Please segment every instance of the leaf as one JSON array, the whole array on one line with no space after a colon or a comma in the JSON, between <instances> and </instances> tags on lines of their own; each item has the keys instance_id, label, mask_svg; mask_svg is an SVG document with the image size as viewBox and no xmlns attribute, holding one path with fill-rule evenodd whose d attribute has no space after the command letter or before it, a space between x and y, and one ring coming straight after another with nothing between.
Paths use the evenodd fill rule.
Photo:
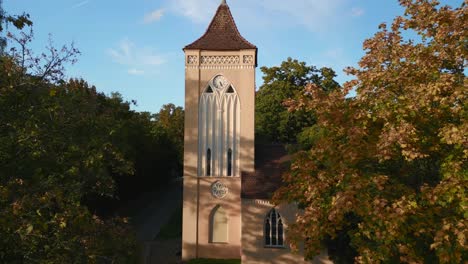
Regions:
<instances>
[{"instance_id":1,"label":"leaf","mask_svg":"<svg viewBox=\"0 0 468 264\"><path fill-rule=\"evenodd\" d=\"M33 225L32 224L28 224L27 228L26 229L26 234L30 235L29 234L33 231Z\"/></svg>"}]
</instances>

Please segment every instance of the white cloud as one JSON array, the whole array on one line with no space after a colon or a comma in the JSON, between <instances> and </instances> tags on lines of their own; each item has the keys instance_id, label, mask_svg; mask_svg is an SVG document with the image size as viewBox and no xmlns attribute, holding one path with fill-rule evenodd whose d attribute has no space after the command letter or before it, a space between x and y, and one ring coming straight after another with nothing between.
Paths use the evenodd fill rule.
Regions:
<instances>
[{"instance_id":1,"label":"white cloud","mask_svg":"<svg viewBox=\"0 0 468 264\"><path fill-rule=\"evenodd\" d=\"M327 30L327 26L337 21L350 10L345 8L348 0L294 0L290 1L280 0L238 0L229 2L228 3L235 16L237 21L249 20L253 22L258 19L261 24L276 25L301 25L313 31ZM169 11L186 17L197 23L205 23L211 20L215 11L221 0L167 0ZM252 10L255 12L244 12L247 10ZM254 15L255 20L251 20Z\"/></svg>"},{"instance_id":2,"label":"white cloud","mask_svg":"<svg viewBox=\"0 0 468 264\"><path fill-rule=\"evenodd\" d=\"M219 5L220 1L216 0L171 0L170 9L175 13L187 17L195 22L204 22L212 18L215 9Z\"/></svg>"},{"instance_id":3,"label":"white cloud","mask_svg":"<svg viewBox=\"0 0 468 264\"><path fill-rule=\"evenodd\" d=\"M160 65L165 63L166 62L164 58L161 57L163 56L157 55L148 55L147 57L143 59L143 63L146 65Z\"/></svg>"},{"instance_id":4,"label":"white cloud","mask_svg":"<svg viewBox=\"0 0 468 264\"><path fill-rule=\"evenodd\" d=\"M90 1L88 0L87 0L77 3L71 7L73 9L81 7L89 3Z\"/></svg>"},{"instance_id":5,"label":"white cloud","mask_svg":"<svg viewBox=\"0 0 468 264\"><path fill-rule=\"evenodd\" d=\"M158 54L151 48L147 47L138 47L132 42L128 39L123 39L116 48L108 49L107 53L112 59L116 63L130 67L130 68L127 72L134 75L140 75L146 72L144 69L148 69L151 67L158 66L166 63L166 58L165 60L164 55Z\"/></svg>"},{"instance_id":6,"label":"white cloud","mask_svg":"<svg viewBox=\"0 0 468 264\"><path fill-rule=\"evenodd\" d=\"M157 9L153 11L152 12L145 15L143 21L147 24L160 20L164 14L165 10L163 9Z\"/></svg>"},{"instance_id":7,"label":"white cloud","mask_svg":"<svg viewBox=\"0 0 468 264\"><path fill-rule=\"evenodd\" d=\"M143 75L144 73L144 71L143 70L139 70L134 68L132 68L128 70L128 73L132 75Z\"/></svg>"},{"instance_id":8,"label":"white cloud","mask_svg":"<svg viewBox=\"0 0 468 264\"><path fill-rule=\"evenodd\" d=\"M259 2L265 10L270 11L270 17L277 19L286 23L295 24L300 24L314 31L319 31L326 28L328 24L334 21L339 17L340 9L344 5L344 0L297 0L293 1L275 0L261 0Z\"/></svg>"},{"instance_id":9,"label":"white cloud","mask_svg":"<svg viewBox=\"0 0 468 264\"><path fill-rule=\"evenodd\" d=\"M357 7L355 7L351 9L351 15L354 17L358 17L364 15L365 11L364 9Z\"/></svg>"}]
</instances>

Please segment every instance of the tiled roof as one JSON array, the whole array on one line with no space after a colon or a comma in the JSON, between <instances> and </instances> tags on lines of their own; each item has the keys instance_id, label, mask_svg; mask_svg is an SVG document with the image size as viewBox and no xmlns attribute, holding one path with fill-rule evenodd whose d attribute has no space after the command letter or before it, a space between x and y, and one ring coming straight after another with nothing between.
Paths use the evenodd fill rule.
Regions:
<instances>
[{"instance_id":1,"label":"tiled roof","mask_svg":"<svg viewBox=\"0 0 468 264\"><path fill-rule=\"evenodd\" d=\"M228 5L224 2L219 6L213 19L204 35L194 42L184 47L184 49L218 50L233 50L252 49L256 49L256 47L241 36L236 26Z\"/></svg>"},{"instance_id":2,"label":"tiled roof","mask_svg":"<svg viewBox=\"0 0 468 264\"><path fill-rule=\"evenodd\" d=\"M255 174L242 173L242 198L257 199L269 199L272 195L282 184L282 173L288 168L290 159L284 146L280 144L272 144L268 145L255 145Z\"/></svg>"}]
</instances>

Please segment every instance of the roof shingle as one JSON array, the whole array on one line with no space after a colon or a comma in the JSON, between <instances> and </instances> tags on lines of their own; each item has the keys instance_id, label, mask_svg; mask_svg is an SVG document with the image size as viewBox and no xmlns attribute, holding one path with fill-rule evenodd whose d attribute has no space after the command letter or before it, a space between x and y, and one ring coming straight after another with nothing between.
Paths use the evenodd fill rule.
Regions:
<instances>
[{"instance_id":1,"label":"roof shingle","mask_svg":"<svg viewBox=\"0 0 468 264\"><path fill-rule=\"evenodd\" d=\"M245 173L242 174L242 191L241 189L242 198L255 199L270 199L274 191L276 191L282 184L282 173L288 169L290 158L284 146L280 144L271 144L267 145L255 145L255 173L251 174Z\"/></svg>"},{"instance_id":2,"label":"roof shingle","mask_svg":"<svg viewBox=\"0 0 468 264\"><path fill-rule=\"evenodd\" d=\"M217 51L221 50L225 51L230 50L257 49L257 47L243 38L240 34L227 4L223 2L218 8L214 17L204 35L192 43L184 47L184 49L189 49L212 50Z\"/></svg>"}]
</instances>

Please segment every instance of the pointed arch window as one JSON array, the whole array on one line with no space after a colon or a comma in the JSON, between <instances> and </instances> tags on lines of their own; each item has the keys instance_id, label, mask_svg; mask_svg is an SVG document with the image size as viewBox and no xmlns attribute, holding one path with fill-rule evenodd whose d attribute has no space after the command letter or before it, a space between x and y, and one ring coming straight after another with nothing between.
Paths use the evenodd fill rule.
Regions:
<instances>
[{"instance_id":1,"label":"pointed arch window","mask_svg":"<svg viewBox=\"0 0 468 264\"><path fill-rule=\"evenodd\" d=\"M207 156L206 163L206 174L207 176L211 176L211 150L209 147L207 150L206 158Z\"/></svg>"},{"instance_id":2,"label":"pointed arch window","mask_svg":"<svg viewBox=\"0 0 468 264\"><path fill-rule=\"evenodd\" d=\"M227 154L227 176L232 176L232 150L233 149L229 148Z\"/></svg>"},{"instance_id":3,"label":"pointed arch window","mask_svg":"<svg viewBox=\"0 0 468 264\"><path fill-rule=\"evenodd\" d=\"M265 218L264 227L264 243L265 247L280 247L280 248L284 247L284 228L282 219L279 213L273 207L269 212Z\"/></svg>"}]
</instances>

